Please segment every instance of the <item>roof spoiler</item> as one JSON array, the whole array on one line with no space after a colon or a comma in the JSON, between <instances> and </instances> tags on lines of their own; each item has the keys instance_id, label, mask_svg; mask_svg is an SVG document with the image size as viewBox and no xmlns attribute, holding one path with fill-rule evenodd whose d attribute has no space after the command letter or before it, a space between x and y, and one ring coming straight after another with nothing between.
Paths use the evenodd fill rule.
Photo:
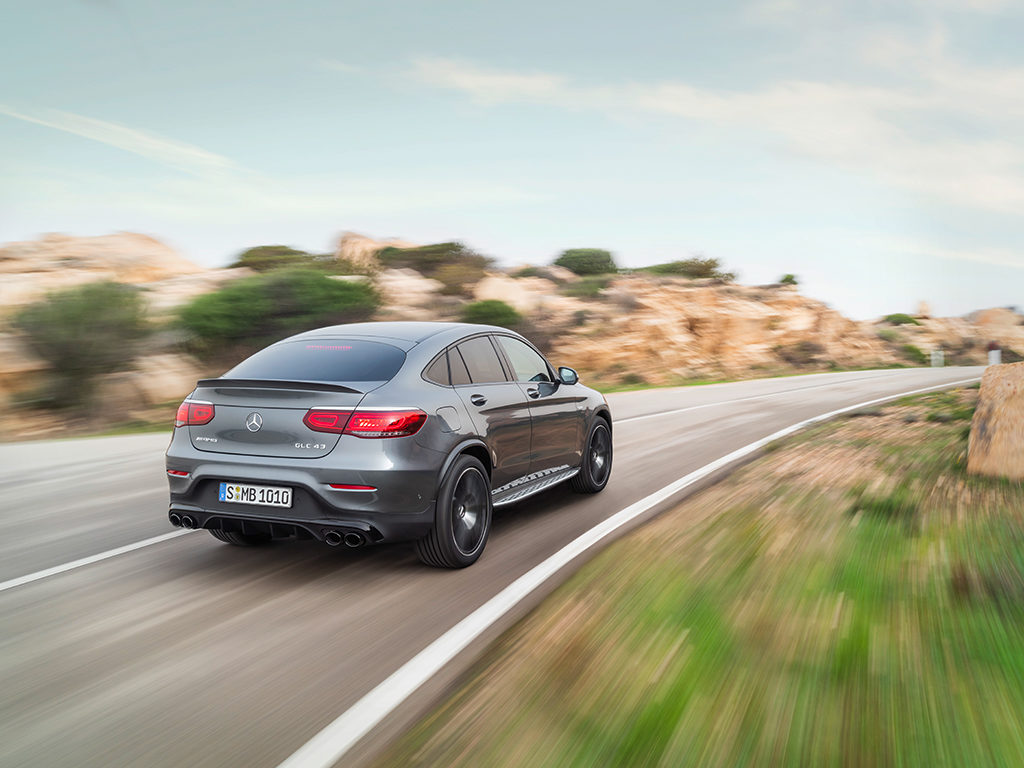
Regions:
<instances>
[{"instance_id":1,"label":"roof spoiler","mask_svg":"<svg viewBox=\"0 0 1024 768\"><path fill-rule=\"evenodd\" d=\"M271 379L247 379L214 378L198 380L197 387L235 388L305 390L359 394L364 394L364 392L345 385L330 382L312 381L302 381Z\"/></svg>"}]
</instances>

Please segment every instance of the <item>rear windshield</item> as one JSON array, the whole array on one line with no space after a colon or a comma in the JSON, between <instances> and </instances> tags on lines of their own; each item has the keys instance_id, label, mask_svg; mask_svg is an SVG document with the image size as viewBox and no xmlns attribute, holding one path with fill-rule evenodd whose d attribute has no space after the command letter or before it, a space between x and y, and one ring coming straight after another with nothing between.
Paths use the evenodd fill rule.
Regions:
<instances>
[{"instance_id":1,"label":"rear windshield","mask_svg":"<svg viewBox=\"0 0 1024 768\"><path fill-rule=\"evenodd\" d=\"M314 339L280 344L268 347L243 361L224 375L228 378L261 379L279 379L297 381L345 382L388 381L398 372L405 360L405 354L401 349L385 343L360 340Z\"/></svg>"}]
</instances>

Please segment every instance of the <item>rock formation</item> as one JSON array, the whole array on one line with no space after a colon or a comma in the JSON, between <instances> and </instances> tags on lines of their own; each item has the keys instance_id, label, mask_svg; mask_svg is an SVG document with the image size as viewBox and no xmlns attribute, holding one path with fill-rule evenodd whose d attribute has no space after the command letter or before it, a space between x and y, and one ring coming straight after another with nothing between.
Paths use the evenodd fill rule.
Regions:
<instances>
[{"instance_id":1,"label":"rock formation","mask_svg":"<svg viewBox=\"0 0 1024 768\"><path fill-rule=\"evenodd\" d=\"M406 248L415 248L415 244L396 239L377 240L355 232L344 232L340 238L335 253L336 258L347 260L359 269L376 269L379 265L375 255L385 247Z\"/></svg>"},{"instance_id":2,"label":"rock formation","mask_svg":"<svg viewBox=\"0 0 1024 768\"><path fill-rule=\"evenodd\" d=\"M1024 478L1024 363L989 366L983 375L978 402L972 421L968 453L968 471L972 473L1020 480Z\"/></svg>"}]
</instances>

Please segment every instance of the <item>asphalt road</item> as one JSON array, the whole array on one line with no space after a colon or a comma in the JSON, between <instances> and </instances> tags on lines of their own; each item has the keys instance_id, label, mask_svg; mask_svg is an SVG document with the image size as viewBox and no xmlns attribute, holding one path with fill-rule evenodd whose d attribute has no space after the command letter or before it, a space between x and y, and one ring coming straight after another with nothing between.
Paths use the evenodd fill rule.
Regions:
<instances>
[{"instance_id":1,"label":"asphalt road","mask_svg":"<svg viewBox=\"0 0 1024 768\"><path fill-rule=\"evenodd\" d=\"M247 550L223 545L204 532L188 534L0 591L0 767L237 766L273 768L407 660L521 574L603 519L698 467L795 422L858 402L980 376L982 368L945 368L829 374L611 395L616 460L610 485L598 496L579 497L562 486L518 505L496 511L491 540L480 562L463 571L437 571L420 565L407 545L350 550L308 542ZM137 436L0 445L0 583L169 532L163 454L168 435ZM544 588L486 633L471 653L463 653L348 754L344 764L359 763L419 713L470 664L484 644L543 596Z\"/></svg>"}]
</instances>

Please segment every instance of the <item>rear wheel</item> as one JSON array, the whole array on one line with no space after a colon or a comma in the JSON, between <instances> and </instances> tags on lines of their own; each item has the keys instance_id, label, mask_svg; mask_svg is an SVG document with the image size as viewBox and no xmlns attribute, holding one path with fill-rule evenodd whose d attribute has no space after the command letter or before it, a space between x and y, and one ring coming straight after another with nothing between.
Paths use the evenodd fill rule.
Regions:
<instances>
[{"instance_id":1,"label":"rear wheel","mask_svg":"<svg viewBox=\"0 0 1024 768\"><path fill-rule=\"evenodd\" d=\"M580 493L596 493L602 490L606 485L610 476L613 453L610 426L603 417L599 416L594 419L582 459L580 470L570 481L573 490Z\"/></svg>"},{"instance_id":2,"label":"rear wheel","mask_svg":"<svg viewBox=\"0 0 1024 768\"><path fill-rule=\"evenodd\" d=\"M219 529L209 529L210 534L219 540L237 546L247 547L250 546L258 546L269 542L271 540L267 537L263 537L248 535L232 531L226 531Z\"/></svg>"},{"instance_id":3,"label":"rear wheel","mask_svg":"<svg viewBox=\"0 0 1024 768\"><path fill-rule=\"evenodd\" d=\"M470 565L478 559L484 548L489 534L492 511L489 478L481 462L472 456L462 455L453 463L438 491L434 525L430 533L416 543L416 551L420 560L430 566L442 568L462 568Z\"/></svg>"}]
</instances>

